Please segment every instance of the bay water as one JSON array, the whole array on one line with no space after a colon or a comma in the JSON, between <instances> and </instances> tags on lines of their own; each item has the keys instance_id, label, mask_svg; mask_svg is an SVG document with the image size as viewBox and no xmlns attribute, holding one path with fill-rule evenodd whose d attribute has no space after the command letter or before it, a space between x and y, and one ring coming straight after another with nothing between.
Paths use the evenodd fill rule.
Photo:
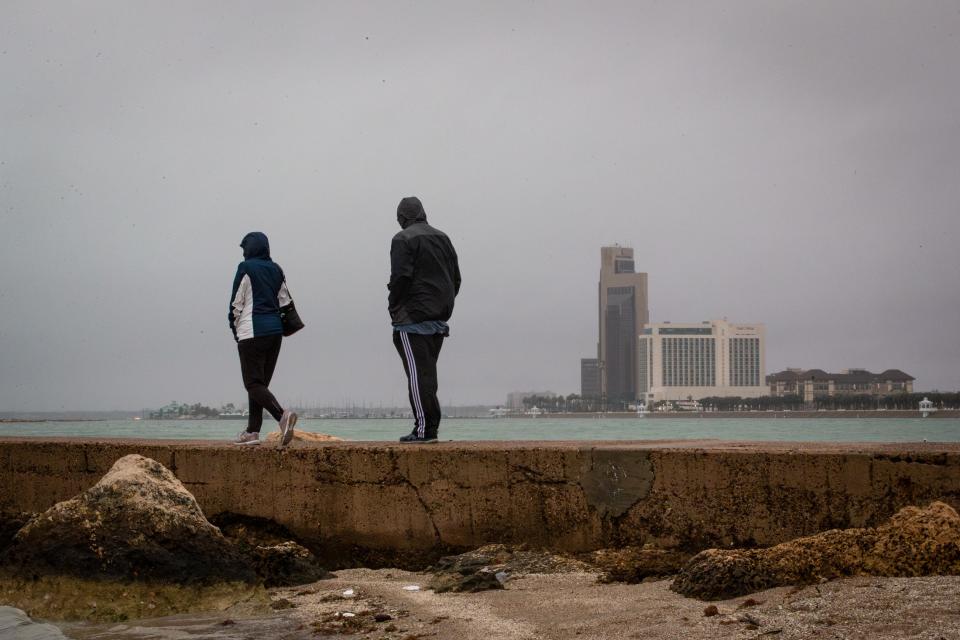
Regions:
<instances>
[{"instance_id":1,"label":"bay water","mask_svg":"<svg viewBox=\"0 0 960 640\"><path fill-rule=\"evenodd\" d=\"M704 439L748 441L899 442L960 442L960 418L776 418L756 417L711 418L692 416L620 418L589 417L577 418L444 418L440 431L441 441L596 440L673 440ZM231 441L246 425L244 420L130 420L67 422L22 422L0 423L0 436L64 437L79 438L118 438ZM412 421L408 419L301 419L296 426L298 430L329 434L351 441L393 441L412 430ZM263 434L276 429L276 423L267 417L263 426Z\"/></svg>"}]
</instances>

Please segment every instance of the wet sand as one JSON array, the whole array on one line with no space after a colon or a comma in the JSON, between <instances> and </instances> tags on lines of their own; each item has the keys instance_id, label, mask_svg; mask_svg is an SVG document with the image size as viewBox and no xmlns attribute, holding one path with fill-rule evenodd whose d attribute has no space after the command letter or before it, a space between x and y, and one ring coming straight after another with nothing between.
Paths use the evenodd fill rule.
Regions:
<instances>
[{"instance_id":1,"label":"wet sand","mask_svg":"<svg viewBox=\"0 0 960 640\"><path fill-rule=\"evenodd\" d=\"M619 639L680 640L762 638L793 639L845 639L850 638L940 640L960 639L960 577L882 578L858 577L801 588L776 588L732 600L709 603L683 597L669 590L670 579L634 585L597 583L595 572L522 576L508 581L505 589L471 594L403 590L407 586L425 586L430 575L388 569L378 570L356 569L340 571L335 579L272 592L276 606L288 607L268 616L245 618L241 611L109 625L63 625L69 636L84 640L114 640L138 638L245 638L268 637L289 640L333 636L344 639L408 640L456 638L460 640L550 640ZM709 605L717 606L718 615L703 615ZM342 595L348 589L355 590L352 598Z\"/></svg>"},{"instance_id":2,"label":"wet sand","mask_svg":"<svg viewBox=\"0 0 960 640\"><path fill-rule=\"evenodd\" d=\"M542 640L644 638L653 640L764 637L789 638L960 638L960 577L890 578L853 578L800 589L776 588L749 596L760 604L743 607L748 598L709 603L687 598L669 591L670 579L634 585L597 583L594 572L524 576L508 582L504 590L467 594L403 591L405 585L424 583L426 575L386 570L353 570L340 572L336 581L316 584L323 589L311 595L285 594L297 606L291 613L307 622L332 611L358 611L383 606L409 612L395 621L396 632L387 633L380 630L355 637L383 638L430 637L469 640ZM353 603L345 600L322 602L325 596L336 595L342 589L354 588L360 596ZM703 612L712 603L720 613L707 618Z\"/></svg>"}]
</instances>

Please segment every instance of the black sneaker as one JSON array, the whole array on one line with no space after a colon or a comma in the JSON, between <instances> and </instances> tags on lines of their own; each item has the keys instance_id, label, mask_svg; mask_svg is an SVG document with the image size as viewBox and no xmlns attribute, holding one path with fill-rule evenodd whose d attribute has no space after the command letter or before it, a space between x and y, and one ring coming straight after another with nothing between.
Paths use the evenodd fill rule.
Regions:
<instances>
[{"instance_id":1,"label":"black sneaker","mask_svg":"<svg viewBox=\"0 0 960 640\"><path fill-rule=\"evenodd\" d=\"M419 443L436 443L438 442L436 433L431 434L427 433L423 436L418 435L417 431L415 428L411 433L399 438L400 443L414 444Z\"/></svg>"}]
</instances>

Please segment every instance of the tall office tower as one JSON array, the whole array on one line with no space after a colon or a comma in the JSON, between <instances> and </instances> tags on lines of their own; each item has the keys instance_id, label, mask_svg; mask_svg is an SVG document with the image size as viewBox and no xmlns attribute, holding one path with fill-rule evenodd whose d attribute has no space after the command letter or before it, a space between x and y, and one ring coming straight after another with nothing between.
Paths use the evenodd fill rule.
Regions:
<instances>
[{"instance_id":1,"label":"tall office tower","mask_svg":"<svg viewBox=\"0 0 960 640\"><path fill-rule=\"evenodd\" d=\"M642 326L649 321L647 273L635 273L633 248L615 246L601 247L601 267L599 285L599 332L598 355L601 383L601 394L610 403L633 402L640 396L637 381L637 363L636 359L637 339Z\"/></svg>"},{"instance_id":2,"label":"tall office tower","mask_svg":"<svg viewBox=\"0 0 960 640\"><path fill-rule=\"evenodd\" d=\"M581 397L586 398L597 398L601 397L600 372L597 359L593 358L585 359L581 359Z\"/></svg>"}]
</instances>

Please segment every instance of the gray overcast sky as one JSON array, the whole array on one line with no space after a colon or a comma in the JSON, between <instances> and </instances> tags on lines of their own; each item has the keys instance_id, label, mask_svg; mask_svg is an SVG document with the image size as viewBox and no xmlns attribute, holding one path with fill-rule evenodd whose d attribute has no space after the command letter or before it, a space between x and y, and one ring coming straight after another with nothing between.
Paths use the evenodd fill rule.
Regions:
<instances>
[{"instance_id":1,"label":"gray overcast sky","mask_svg":"<svg viewBox=\"0 0 960 640\"><path fill-rule=\"evenodd\" d=\"M265 231L309 328L285 342L273 388L282 402L406 403L404 374L390 340L385 300L396 205L402 195L420 195L431 222L448 233L459 250L464 283L441 360L441 399L445 404L500 403L509 390L579 391L579 359L595 353L599 246L616 242L636 248L638 270L649 272L651 320L681 322L720 317L767 324L767 372L789 367L902 369L916 376L918 389L960 389L960 3L924 1L682 2L6 2L0 12L0 411L136 408L177 400L212 404L246 398L225 315L241 237L250 230Z\"/></svg>"}]
</instances>

